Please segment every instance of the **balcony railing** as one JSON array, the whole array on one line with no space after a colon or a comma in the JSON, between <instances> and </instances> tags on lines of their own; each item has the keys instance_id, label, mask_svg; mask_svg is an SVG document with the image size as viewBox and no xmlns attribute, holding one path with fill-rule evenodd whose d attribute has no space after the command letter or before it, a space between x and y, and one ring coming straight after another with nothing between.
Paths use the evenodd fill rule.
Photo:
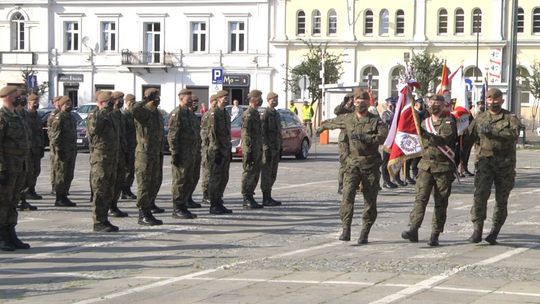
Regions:
<instances>
[{"instance_id":1,"label":"balcony railing","mask_svg":"<svg viewBox=\"0 0 540 304\"><path fill-rule=\"evenodd\" d=\"M176 61L176 57L174 53L162 52L145 52L141 51L137 52L133 52L127 49L122 49L122 65L141 65L154 66L152 65L161 66L174 66Z\"/></svg>"}]
</instances>

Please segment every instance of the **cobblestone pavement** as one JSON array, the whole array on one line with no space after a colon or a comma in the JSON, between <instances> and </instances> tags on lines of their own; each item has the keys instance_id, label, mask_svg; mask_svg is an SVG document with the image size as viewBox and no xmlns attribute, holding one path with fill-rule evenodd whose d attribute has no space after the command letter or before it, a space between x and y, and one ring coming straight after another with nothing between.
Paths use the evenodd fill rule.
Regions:
<instances>
[{"instance_id":1,"label":"cobblestone pavement","mask_svg":"<svg viewBox=\"0 0 540 304\"><path fill-rule=\"evenodd\" d=\"M455 183L449 206L446 230L441 236L441 247L435 248L427 247L432 213L431 203L420 231L420 242L415 244L402 240L399 233L406 228L415 190L410 186L393 190L382 189L379 196L379 217L371 232L369 245L359 246L354 242L358 236L362 198L357 198L357 215L354 222L352 243L337 241L340 224L338 216L339 197L336 193L337 145L313 146L309 160L284 159L280 164L279 176L274 191L274 197L284 202L283 206L256 210L242 210L240 193L241 163L235 160L231 167L231 177L225 199L226 205L234 210L234 214L223 216L208 215L208 206L194 211L200 216L194 220L176 220L171 218L170 169L166 164L165 178L157 204L166 208L166 213L159 216L166 224L156 227L143 227L136 224L136 210L134 201L122 201L119 206L130 213L130 217L110 220L122 230L114 234L97 234L92 232L88 182L88 154L79 153L72 198L79 205L74 208L53 207L53 198L49 193L47 160L39 181L38 192L47 193L42 201L31 202L39 207L38 212L20 212L19 234L22 239L32 244L32 250L0 253L0 303L364 303L540 303L540 204L540 151L520 150L518 154L517 183L510 199L508 220L501 233L499 246L490 246L485 243L471 244L466 241L472 230L469 214L473 192L472 177ZM492 224L488 219L485 229L486 234Z\"/></svg>"}]
</instances>

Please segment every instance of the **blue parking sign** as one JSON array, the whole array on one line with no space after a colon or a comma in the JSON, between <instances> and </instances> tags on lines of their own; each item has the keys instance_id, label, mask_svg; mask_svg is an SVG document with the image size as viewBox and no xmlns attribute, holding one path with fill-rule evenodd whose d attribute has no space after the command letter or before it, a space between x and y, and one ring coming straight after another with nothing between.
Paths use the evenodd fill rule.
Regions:
<instances>
[{"instance_id":1,"label":"blue parking sign","mask_svg":"<svg viewBox=\"0 0 540 304\"><path fill-rule=\"evenodd\" d=\"M213 68L212 71L212 84L223 84L224 76L224 72L223 68Z\"/></svg>"}]
</instances>

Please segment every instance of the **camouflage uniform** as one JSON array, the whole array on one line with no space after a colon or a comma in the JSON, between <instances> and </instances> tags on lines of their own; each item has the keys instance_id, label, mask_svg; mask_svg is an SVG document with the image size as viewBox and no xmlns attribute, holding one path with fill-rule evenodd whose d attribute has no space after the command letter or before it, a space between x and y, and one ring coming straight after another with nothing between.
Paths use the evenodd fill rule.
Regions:
<instances>
[{"instance_id":1,"label":"camouflage uniform","mask_svg":"<svg viewBox=\"0 0 540 304\"><path fill-rule=\"evenodd\" d=\"M201 129L200 133L201 143L201 165L202 171L201 175L202 175L201 187L203 194L203 202L208 203L209 201L208 191L208 187L210 172L210 164L208 160L209 158L208 150L209 144L209 122L210 110L209 112L204 113L201 119Z\"/></svg>"},{"instance_id":2,"label":"camouflage uniform","mask_svg":"<svg viewBox=\"0 0 540 304\"><path fill-rule=\"evenodd\" d=\"M118 134L118 145L117 154L116 171L114 183L113 195L112 200L110 206L112 214L113 213L118 217L124 217L128 215L123 212L119 212L118 203L123 189L125 189L125 180L127 164L129 158L127 145L125 124L126 125L125 119L120 109L115 109L109 114L112 120L116 130Z\"/></svg>"},{"instance_id":3,"label":"camouflage uniform","mask_svg":"<svg viewBox=\"0 0 540 304\"><path fill-rule=\"evenodd\" d=\"M188 203L188 207L199 207L200 209L200 204L195 203L192 198L193 193L199 181L201 173L202 154L201 149L202 149L201 126L201 117L195 116L196 122L194 127L197 133L197 141L195 151L195 159L194 164L193 189L190 193Z\"/></svg>"},{"instance_id":4,"label":"camouflage uniform","mask_svg":"<svg viewBox=\"0 0 540 304\"><path fill-rule=\"evenodd\" d=\"M52 151L52 146L51 148L49 133L47 133L47 136L49 140L49 147L50 151L49 155L50 167L50 182L52 187L52 191L51 194L55 194L56 173L54 169L53 171L54 165L54 154ZM53 122L56 116L60 111L58 109L54 109L49 115L47 119L47 130L50 130Z\"/></svg>"},{"instance_id":5,"label":"camouflage uniform","mask_svg":"<svg viewBox=\"0 0 540 304\"><path fill-rule=\"evenodd\" d=\"M87 123L88 135L91 147L91 184L94 192L93 199L93 216L94 224L104 224L108 223L108 213L111 203L114 199L115 183L117 179L117 171L119 144L119 129L112 116L111 108L96 109L88 115Z\"/></svg>"},{"instance_id":6,"label":"camouflage uniform","mask_svg":"<svg viewBox=\"0 0 540 304\"><path fill-rule=\"evenodd\" d=\"M131 193L131 186L133 185L135 174L135 151L137 143L136 136L136 129L133 114L131 109L127 109L122 112L124 118L125 126L125 136L127 152L125 156L126 158L125 164L126 162L123 194L127 196Z\"/></svg>"},{"instance_id":7,"label":"camouflage uniform","mask_svg":"<svg viewBox=\"0 0 540 304\"><path fill-rule=\"evenodd\" d=\"M26 209L23 207L27 204L26 200L25 195L27 188L27 183L28 177L31 172L31 160L30 149L31 145L30 138L30 129L28 123L27 111L24 107L20 109L15 109L15 113L22 119L26 141L23 145L28 147L25 155L26 159L25 164L25 168L22 173L21 178L18 178L15 187L15 201L18 205L18 209L21 210Z\"/></svg>"},{"instance_id":8,"label":"camouflage uniform","mask_svg":"<svg viewBox=\"0 0 540 304\"><path fill-rule=\"evenodd\" d=\"M244 198L244 206L246 207L259 208L260 206L253 199L254 192L259 180L261 168L262 146L263 137L262 136L261 121L259 111L251 105L248 110L244 111L242 118L241 131L241 144L243 155L243 170L241 182L241 192Z\"/></svg>"},{"instance_id":9,"label":"camouflage uniform","mask_svg":"<svg viewBox=\"0 0 540 304\"><path fill-rule=\"evenodd\" d=\"M227 111L216 106L210 112L208 119L208 146L207 151L208 155L209 177L208 194L212 205L223 205L222 200L229 178L229 172L231 153L230 116Z\"/></svg>"},{"instance_id":10,"label":"camouflage uniform","mask_svg":"<svg viewBox=\"0 0 540 304\"><path fill-rule=\"evenodd\" d=\"M271 197L272 188L277 177L278 168L282 146L281 119L277 110L267 107L262 116L263 150L261 174L261 190L263 193L263 205L269 206L280 205L280 202L273 200L272 195Z\"/></svg>"},{"instance_id":11,"label":"camouflage uniform","mask_svg":"<svg viewBox=\"0 0 540 304\"><path fill-rule=\"evenodd\" d=\"M41 121L36 111L27 111L26 117L30 132L31 144L29 170L27 177L27 185L30 193L35 194L35 188L37 181L37 179L41 172L41 159L44 155L44 141Z\"/></svg>"},{"instance_id":12,"label":"camouflage uniform","mask_svg":"<svg viewBox=\"0 0 540 304\"><path fill-rule=\"evenodd\" d=\"M510 193L514 186L516 159L516 145L519 133L520 122L516 116L503 108L499 114L492 114L488 111L479 113L469 126L468 130L472 138L478 145L476 160L476 167L474 201L471 211L471 219L475 226L475 230L479 230L480 238L486 215L487 204L493 183L495 186L495 205L493 215L493 228L494 238L492 242L485 238L489 242L494 244L497 236L507 217L507 206Z\"/></svg>"},{"instance_id":13,"label":"camouflage uniform","mask_svg":"<svg viewBox=\"0 0 540 304\"><path fill-rule=\"evenodd\" d=\"M377 217L377 197L379 189L380 175L379 167L382 161L378 148L384 141L388 133L388 129L378 116L367 112L364 117L358 117L356 113L349 113L322 123L322 129L344 129L349 139L350 152L345 170L344 179L343 199L340 208L340 215L345 234L348 230L350 240L350 231L354 210L354 206L355 198L358 186L362 184L364 200L363 221L363 225L361 237L358 241L365 240L367 243L367 236ZM342 238L344 241L349 239Z\"/></svg>"},{"instance_id":14,"label":"camouflage uniform","mask_svg":"<svg viewBox=\"0 0 540 304\"><path fill-rule=\"evenodd\" d=\"M340 167L338 173L338 193L342 193L343 185L343 179L346 166L346 161L349 154L350 153L349 148L349 141L347 137L347 132L343 128L340 132L338 139L339 155ZM347 101L344 101L334 109L334 114L337 116L345 114L352 113L354 110L346 107Z\"/></svg>"}]
</instances>

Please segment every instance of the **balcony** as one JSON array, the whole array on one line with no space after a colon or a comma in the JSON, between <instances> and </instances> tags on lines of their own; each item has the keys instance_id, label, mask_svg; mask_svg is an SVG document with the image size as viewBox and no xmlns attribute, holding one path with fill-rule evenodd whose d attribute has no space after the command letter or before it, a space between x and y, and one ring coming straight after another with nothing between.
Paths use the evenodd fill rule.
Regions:
<instances>
[{"instance_id":1,"label":"balcony","mask_svg":"<svg viewBox=\"0 0 540 304\"><path fill-rule=\"evenodd\" d=\"M178 66L178 62L179 62L177 54L166 52L145 52L141 51L137 52L133 52L127 49L123 49L121 54L122 56L122 65L126 65L131 72L137 69L143 69L150 73L154 69L161 69L167 72L170 67Z\"/></svg>"}]
</instances>

